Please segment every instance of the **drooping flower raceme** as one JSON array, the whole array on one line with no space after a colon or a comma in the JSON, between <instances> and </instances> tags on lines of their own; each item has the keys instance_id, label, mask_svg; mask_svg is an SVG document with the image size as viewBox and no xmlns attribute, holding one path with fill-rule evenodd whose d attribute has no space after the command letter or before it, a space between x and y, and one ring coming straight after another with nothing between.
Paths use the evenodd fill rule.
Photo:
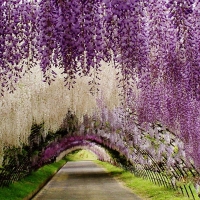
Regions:
<instances>
[{"instance_id":1,"label":"drooping flower raceme","mask_svg":"<svg viewBox=\"0 0 200 200\"><path fill-rule=\"evenodd\" d=\"M101 61L112 63L118 70L118 88L121 94L124 112L123 130L130 129L131 123L128 117L128 112L134 114L134 118L140 125L144 124L160 122L174 132L185 144L187 156L193 158L196 165L200 166L200 139L199 103L200 98L199 81L199 35L200 3L196 0L138 0L90 0L86 1L80 0L67 1L61 0L22 1L18 0L0 0L0 84L1 96L7 90L11 92L15 89L15 85L24 74L38 63L43 73L43 81L50 84L57 76L56 68L60 68L63 72L66 85L71 88L79 76L92 76L91 86L93 94L99 83L99 75L101 68ZM150 144L144 142L145 149Z\"/></svg>"}]
</instances>

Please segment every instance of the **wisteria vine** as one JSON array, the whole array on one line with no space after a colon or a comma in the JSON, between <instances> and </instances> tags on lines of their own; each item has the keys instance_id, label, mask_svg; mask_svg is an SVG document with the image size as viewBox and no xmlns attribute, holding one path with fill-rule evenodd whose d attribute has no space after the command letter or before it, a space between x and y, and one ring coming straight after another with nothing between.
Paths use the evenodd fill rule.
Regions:
<instances>
[{"instance_id":1,"label":"wisteria vine","mask_svg":"<svg viewBox=\"0 0 200 200\"><path fill-rule=\"evenodd\" d=\"M112 63L120 72L116 75L119 82L118 86L123 100L123 112L119 108L119 113L125 113L123 127L124 133L131 135L131 116L142 127L159 122L173 131L177 138L183 141L188 159L192 157L196 166L200 167L200 120L199 115L200 101L200 66L199 40L200 30L200 4L198 0L109 0L75 0L71 1L59 0L0 0L0 85L1 97L7 91L12 92L16 89L16 84L23 75L39 64L43 74L43 81L49 83L55 80L57 73L53 68L57 67L63 70L64 80L69 89L73 86L79 76L92 76L90 83L94 88L98 87L99 73L101 69L101 61ZM128 139L134 140L134 135Z\"/></svg>"}]
</instances>

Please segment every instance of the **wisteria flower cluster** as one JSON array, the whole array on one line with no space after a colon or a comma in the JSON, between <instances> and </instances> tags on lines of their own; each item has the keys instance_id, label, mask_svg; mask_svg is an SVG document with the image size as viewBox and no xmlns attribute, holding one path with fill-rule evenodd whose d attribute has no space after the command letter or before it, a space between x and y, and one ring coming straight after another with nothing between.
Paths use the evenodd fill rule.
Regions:
<instances>
[{"instance_id":1,"label":"wisteria flower cluster","mask_svg":"<svg viewBox=\"0 0 200 200\"><path fill-rule=\"evenodd\" d=\"M123 155L135 166L137 166L137 168L149 170L167 175L169 177L173 177L178 180L192 176L194 177L198 177L199 171L198 162L191 157L187 157L187 150L183 141L172 132L165 126L158 122L153 124L144 124L140 125L137 121L136 117L133 118L129 117L128 119L118 112L117 111L118 117L116 115L116 110L111 111L104 107L103 107L102 111L102 115L98 118L95 116L90 118L86 118L83 123L85 126L81 127L81 135L85 135L84 137L88 139L104 146L104 147L118 151L122 155ZM102 105L102 101L99 100L99 105ZM126 119L127 123L122 122Z\"/></svg>"},{"instance_id":2,"label":"wisteria flower cluster","mask_svg":"<svg viewBox=\"0 0 200 200\"><path fill-rule=\"evenodd\" d=\"M73 149L78 147L81 149L85 148L86 149L91 151L97 156L99 160L110 162L111 162L111 158L107 152L99 145L98 144L91 141L91 137L76 136L66 137L66 136L55 142L53 142L47 146L45 148L41 153L41 154L33 163L32 161L32 166L33 168L37 168L42 166L45 164L56 160L57 157L59 157L59 155L67 150ZM95 137L93 135L93 141L95 141Z\"/></svg>"},{"instance_id":3,"label":"wisteria flower cluster","mask_svg":"<svg viewBox=\"0 0 200 200\"><path fill-rule=\"evenodd\" d=\"M198 0L118 0L74 0L70 1L58 0L34 0L30 1L20 0L0 0L0 84L1 96L6 90L13 92L15 85L24 74L39 63L43 74L43 81L50 84L57 77L55 67L62 69L66 85L71 88L76 81L77 76L91 76L91 71L94 70L92 84L97 86L101 67L101 61L112 63L115 68L119 69L119 73L116 75L119 82L118 86L122 99L123 107L115 111L116 116L123 116L122 128L114 128L120 133L115 135L109 134L106 136L114 139L118 146L125 144L121 138L125 138L126 142L148 145L144 137L137 131L133 133L129 131L135 126L130 119L134 118L139 125L135 127L152 126L159 122L175 134L175 140L180 139L183 143L187 159L191 157L197 167L200 167L200 121L199 116L200 112L200 61L199 44L200 27L199 23L200 15L200 4ZM106 107L101 119L107 122ZM172 149L157 145L166 151L172 153ZM129 151L124 145L121 150ZM159 136L157 129L153 128L154 132ZM154 153L158 160L160 155ZM112 124L116 124L117 119ZM136 136L136 132L140 134Z\"/></svg>"}]
</instances>

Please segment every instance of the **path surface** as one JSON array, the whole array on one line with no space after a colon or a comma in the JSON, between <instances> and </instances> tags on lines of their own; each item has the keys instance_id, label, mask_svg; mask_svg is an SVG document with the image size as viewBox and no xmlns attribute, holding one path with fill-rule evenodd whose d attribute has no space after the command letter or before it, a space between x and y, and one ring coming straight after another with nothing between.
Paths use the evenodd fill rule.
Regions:
<instances>
[{"instance_id":1,"label":"path surface","mask_svg":"<svg viewBox=\"0 0 200 200\"><path fill-rule=\"evenodd\" d=\"M106 173L104 169L91 161L79 161L75 162L68 162L48 183L33 199L36 200L142 200L134 194L128 189L126 188L120 183Z\"/></svg>"}]
</instances>

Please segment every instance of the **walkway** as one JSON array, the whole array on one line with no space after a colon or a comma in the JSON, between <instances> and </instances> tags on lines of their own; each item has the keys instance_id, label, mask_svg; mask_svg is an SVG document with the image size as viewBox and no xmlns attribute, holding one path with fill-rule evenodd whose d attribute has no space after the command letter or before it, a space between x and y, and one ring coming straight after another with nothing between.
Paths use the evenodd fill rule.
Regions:
<instances>
[{"instance_id":1,"label":"walkway","mask_svg":"<svg viewBox=\"0 0 200 200\"><path fill-rule=\"evenodd\" d=\"M104 169L100 167L91 161L79 161L75 162L68 162L51 180L32 200L142 200L134 194L128 189L123 186L118 182L106 173Z\"/></svg>"}]
</instances>

